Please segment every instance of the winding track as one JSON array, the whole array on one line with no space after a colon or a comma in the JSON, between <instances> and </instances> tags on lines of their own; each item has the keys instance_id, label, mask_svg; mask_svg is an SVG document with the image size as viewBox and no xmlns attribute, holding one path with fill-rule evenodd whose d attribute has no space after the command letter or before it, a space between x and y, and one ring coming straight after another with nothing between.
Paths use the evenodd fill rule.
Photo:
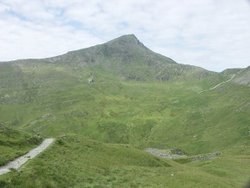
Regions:
<instances>
[{"instance_id":1,"label":"winding track","mask_svg":"<svg viewBox=\"0 0 250 188\"><path fill-rule=\"evenodd\" d=\"M212 87L207 90L204 90L199 93L200 94L204 92L213 90L226 83L231 81L235 76L235 74L233 74L231 78L216 85Z\"/></svg>"},{"instance_id":2,"label":"winding track","mask_svg":"<svg viewBox=\"0 0 250 188\"><path fill-rule=\"evenodd\" d=\"M26 154L17 158L14 160L5 165L0 167L0 175L6 174L7 173L11 171L11 169L15 169L17 170L24 164L29 160L35 157L46 149L53 143L55 139L53 138L46 138L41 144L35 148L31 150Z\"/></svg>"}]
</instances>

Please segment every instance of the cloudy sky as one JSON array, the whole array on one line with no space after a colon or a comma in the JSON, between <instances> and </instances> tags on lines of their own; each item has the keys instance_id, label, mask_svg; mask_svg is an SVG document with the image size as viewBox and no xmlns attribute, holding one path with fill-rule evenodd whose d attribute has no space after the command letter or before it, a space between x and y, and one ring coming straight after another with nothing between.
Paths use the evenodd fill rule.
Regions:
<instances>
[{"instance_id":1,"label":"cloudy sky","mask_svg":"<svg viewBox=\"0 0 250 188\"><path fill-rule=\"evenodd\" d=\"M68 51L87 47L110 40L121 35L133 33L142 42L148 47L157 52L170 57L180 63L197 65L215 71L221 71L226 68L231 67L245 67L250 65L250 1L246 0L157 0L93 0L89 1L85 0L0 0L0 61L10 60L24 58L37 58L48 57L62 54Z\"/></svg>"}]
</instances>

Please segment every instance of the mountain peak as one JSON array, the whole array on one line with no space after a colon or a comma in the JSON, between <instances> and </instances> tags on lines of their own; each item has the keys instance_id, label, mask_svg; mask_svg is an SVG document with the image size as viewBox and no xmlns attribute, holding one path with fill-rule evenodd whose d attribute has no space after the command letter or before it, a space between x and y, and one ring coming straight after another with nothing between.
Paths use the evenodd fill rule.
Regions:
<instances>
[{"instance_id":1,"label":"mountain peak","mask_svg":"<svg viewBox=\"0 0 250 188\"><path fill-rule=\"evenodd\" d=\"M117 38L123 38L130 39L134 39L138 40L136 36L133 34L125 34L127 35L123 35Z\"/></svg>"},{"instance_id":2,"label":"mountain peak","mask_svg":"<svg viewBox=\"0 0 250 188\"><path fill-rule=\"evenodd\" d=\"M145 48L146 48L138 39L134 34L126 34L128 35L123 35L108 42L107 44L115 45L130 46L130 47L132 46L136 47L134 46L139 46Z\"/></svg>"},{"instance_id":3,"label":"mountain peak","mask_svg":"<svg viewBox=\"0 0 250 188\"><path fill-rule=\"evenodd\" d=\"M111 43L117 43L117 42L121 44L127 43L128 44L138 44L136 45L140 44L140 45L142 44L137 38L134 34L130 34L126 35L123 35L108 42Z\"/></svg>"}]
</instances>

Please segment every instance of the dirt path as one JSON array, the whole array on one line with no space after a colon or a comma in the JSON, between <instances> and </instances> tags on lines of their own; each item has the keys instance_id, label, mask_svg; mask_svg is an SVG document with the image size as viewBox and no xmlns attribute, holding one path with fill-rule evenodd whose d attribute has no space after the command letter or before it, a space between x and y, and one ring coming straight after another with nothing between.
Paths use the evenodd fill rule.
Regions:
<instances>
[{"instance_id":1,"label":"dirt path","mask_svg":"<svg viewBox=\"0 0 250 188\"><path fill-rule=\"evenodd\" d=\"M0 167L0 175L2 175L11 171L11 169L18 169L29 160L35 157L40 153L44 151L46 149L53 143L55 139L53 138L47 138L49 139L45 139L40 145L35 148L31 150L26 154L17 158L14 160L5 165Z\"/></svg>"},{"instance_id":2,"label":"dirt path","mask_svg":"<svg viewBox=\"0 0 250 188\"><path fill-rule=\"evenodd\" d=\"M204 92L213 90L226 83L231 81L235 76L235 73L234 76L233 74L231 78L216 85L212 87L207 90L204 90L199 93L200 94Z\"/></svg>"}]
</instances>

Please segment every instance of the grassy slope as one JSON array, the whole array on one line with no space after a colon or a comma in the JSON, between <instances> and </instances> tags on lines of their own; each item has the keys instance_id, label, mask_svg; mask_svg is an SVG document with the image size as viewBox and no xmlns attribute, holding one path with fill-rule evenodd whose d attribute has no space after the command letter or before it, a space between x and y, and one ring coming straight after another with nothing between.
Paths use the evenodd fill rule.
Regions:
<instances>
[{"instance_id":1,"label":"grassy slope","mask_svg":"<svg viewBox=\"0 0 250 188\"><path fill-rule=\"evenodd\" d=\"M52 67L42 66L37 70L30 73L28 69L24 70L26 86L34 84L31 88L36 88L33 93L29 93L30 88L20 88L18 94L21 100L16 102L16 96L11 94L7 91L2 95L9 95L2 103L0 110L0 115L1 121L5 122L10 126L20 126L24 129L47 136L57 136L67 132L76 133L106 142L117 143L128 143L140 147L146 147L150 146L159 147L179 147L191 154L195 154L203 152L209 152L237 144L243 144L248 141L249 103L248 104L249 92L249 88L243 86L233 85L229 84L220 89L199 94L200 91L212 84L208 81L176 82L139 82L131 81L127 82L116 80L117 78L104 73L101 71L92 69L72 70L66 67L50 66ZM95 71L96 76L94 84L90 85L86 83L89 73ZM33 74L37 76L32 78ZM32 79L32 83L28 82Z\"/></svg>"},{"instance_id":2,"label":"grassy slope","mask_svg":"<svg viewBox=\"0 0 250 188\"><path fill-rule=\"evenodd\" d=\"M48 186L54 187L66 185L83 186L103 185L125 187L139 186L164 187L169 186L182 187L185 181L186 187L198 187L205 185L212 187L237 187L247 180L249 172L249 115L250 111L249 100L249 87L229 84L215 90L198 94L202 90L208 88L218 82L217 77L214 81L211 77L201 81L180 82L150 82L122 81L119 77L109 74L101 69L91 67L76 70L69 67L54 65L40 65L35 67L27 66L21 69L22 80L11 88L3 89L2 96L8 96L1 99L0 119L9 126L18 127L33 133L38 133L44 136L52 136L59 137L65 134L74 133L80 141L65 140L66 144L62 146L58 143L51 152L46 152L38 159L28 165L22 173L13 173L4 177L2 184L8 182L26 187L35 177L37 186L44 186L46 181L49 177ZM92 152L86 154L86 147L81 147L90 141L82 140L82 136L108 143L114 143L129 144L138 148L152 147L165 148L178 147L190 154L206 153L216 151L222 151L222 157L210 163L203 162L180 165L172 162L172 167L157 167L157 165L165 163L154 159L145 154L139 152L135 155L135 149L131 148L127 149L122 146L101 144L97 148L91 144ZM94 72L95 78L94 84L90 85L86 81L89 76L90 72ZM73 168L61 162L66 157ZM179 174L174 180L170 179L172 172ZM141 165L146 155L148 160ZM129 153L130 157L124 157L124 153ZM16 95L14 90L18 90L18 99ZM129 158L128 163L124 162L125 158ZM67 184L65 180L70 180L71 184ZM87 179L80 179L86 174ZM72 147L66 146L72 143Z\"/></svg>"}]
</instances>

